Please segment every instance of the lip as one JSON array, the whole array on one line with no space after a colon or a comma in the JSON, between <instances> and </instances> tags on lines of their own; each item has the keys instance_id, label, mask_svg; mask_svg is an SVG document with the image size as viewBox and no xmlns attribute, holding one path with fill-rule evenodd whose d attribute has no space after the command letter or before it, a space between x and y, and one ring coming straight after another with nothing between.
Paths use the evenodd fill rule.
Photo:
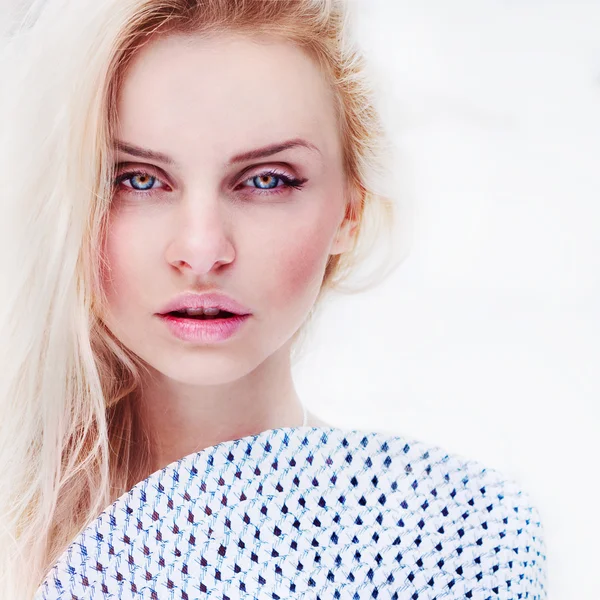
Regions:
<instances>
[{"instance_id":1,"label":"lip","mask_svg":"<svg viewBox=\"0 0 600 600\"><path fill-rule=\"evenodd\" d=\"M199 320L188 318L177 317L169 314L157 315L165 323L171 334L183 341L199 343L213 343L222 342L228 339L238 332L245 322L252 317L249 315L240 315L233 317L223 319Z\"/></svg>"},{"instance_id":2,"label":"lip","mask_svg":"<svg viewBox=\"0 0 600 600\"><path fill-rule=\"evenodd\" d=\"M193 292L186 292L177 296L165 305L157 315L164 316L173 311L181 311L187 308L197 309L202 308L218 307L220 310L236 314L242 316L251 314L250 310L232 298L222 293L205 293L201 294Z\"/></svg>"}]
</instances>

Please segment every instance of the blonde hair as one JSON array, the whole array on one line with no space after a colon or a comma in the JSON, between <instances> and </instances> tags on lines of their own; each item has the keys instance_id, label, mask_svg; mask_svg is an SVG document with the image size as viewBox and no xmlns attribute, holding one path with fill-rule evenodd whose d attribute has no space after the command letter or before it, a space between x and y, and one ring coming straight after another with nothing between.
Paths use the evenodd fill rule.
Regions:
<instances>
[{"instance_id":1,"label":"blonde hair","mask_svg":"<svg viewBox=\"0 0 600 600\"><path fill-rule=\"evenodd\" d=\"M357 223L355 245L347 254L330 256L317 304L294 338L299 343L324 296L334 290L356 294L374 283L351 288L344 285L385 234L393 231L394 203L378 188L392 152L381 122L365 58L350 35L350 15L344 0L42 0L35 2L6 43L2 54L3 90L0 100L0 184L3 217L0 226L2 294L0 317L0 598L30 599L48 571L73 539L117 498L151 473L151 439L137 404L143 364L108 331L99 317L106 305L101 282L102 254L113 182L111 143L116 120L116 94L128 63L138 49L156 36L174 33L204 35L229 31L250 36L275 36L299 45L322 69L331 84L343 146L348 202L346 216Z\"/></svg>"}]
</instances>

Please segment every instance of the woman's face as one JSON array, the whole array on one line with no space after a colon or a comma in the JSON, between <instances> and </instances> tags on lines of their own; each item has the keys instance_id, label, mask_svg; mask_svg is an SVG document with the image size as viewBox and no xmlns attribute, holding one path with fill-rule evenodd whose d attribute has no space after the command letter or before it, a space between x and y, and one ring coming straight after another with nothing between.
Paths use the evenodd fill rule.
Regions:
<instances>
[{"instance_id":1,"label":"woman's face","mask_svg":"<svg viewBox=\"0 0 600 600\"><path fill-rule=\"evenodd\" d=\"M346 206L340 141L331 97L326 82L317 66L295 46L284 42L259 43L234 35L205 39L177 36L156 39L139 53L126 74L117 105L119 124L115 145L115 162L118 167L105 250L109 268L104 278L110 309L104 320L121 342L161 374L183 384L212 385L232 381L251 371L284 346L303 323L318 294L329 255L348 250L351 238L348 222L343 222ZM175 337L157 315L174 296L186 291L218 291L234 297L252 313L235 336L218 343L185 342ZM267 156L236 158L239 154L294 140L307 142ZM302 188L286 187L286 179L300 181ZM146 157L135 148L164 156Z\"/></svg>"}]
</instances>

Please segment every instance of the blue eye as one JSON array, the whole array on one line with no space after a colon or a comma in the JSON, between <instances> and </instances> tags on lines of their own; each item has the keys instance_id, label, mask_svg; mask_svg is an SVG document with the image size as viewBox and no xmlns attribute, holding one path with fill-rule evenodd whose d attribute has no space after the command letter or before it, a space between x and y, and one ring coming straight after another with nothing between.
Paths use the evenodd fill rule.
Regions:
<instances>
[{"instance_id":1,"label":"blue eye","mask_svg":"<svg viewBox=\"0 0 600 600\"><path fill-rule=\"evenodd\" d=\"M135 189L146 190L151 188L156 180L156 178L152 176L144 174L135 175L130 178L130 182ZM134 183L137 178L140 182L137 184ZM142 187L138 187L139 184Z\"/></svg>"},{"instance_id":2,"label":"blue eye","mask_svg":"<svg viewBox=\"0 0 600 600\"><path fill-rule=\"evenodd\" d=\"M258 175L246 181L251 181L258 184L259 189L271 189L278 186L274 186L260 187L267 182L263 181L271 179L271 183L275 182L276 183L278 179L281 180L281 178L274 175L268 174L264 174L262 175Z\"/></svg>"},{"instance_id":3,"label":"blue eye","mask_svg":"<svg viewBox=\"0 0 600 600\"><path fill-rule=\"evenodd\" d=\"M131 172L124 173L117 178L115 185L128 181L130 185L124 186L136 192L153 191L158 188L153 187L155 183L159 181L158 178L144 171L137 171Z\"/></svg>"},{"instance_id":4,"label":"blue eye","mask_svg":"<svg viewBox=\"0 0 600 600\"><path fill-rule=\"evenodd\" d=\"M280 193L286 189L292 187L296 189L301 189L306 181L306 179L302 180L291 178L282 173L276 171L270 170L258 174L248 179L243 182L253 182L256 186L257 193L273 195L273 193L267 190L281 190L274 192L276 194ZM277 182L278 179L283 182L283 186L270 185ZM250 186L243 185L243 187L252 187Z\"/></svg>"}]
</instances>

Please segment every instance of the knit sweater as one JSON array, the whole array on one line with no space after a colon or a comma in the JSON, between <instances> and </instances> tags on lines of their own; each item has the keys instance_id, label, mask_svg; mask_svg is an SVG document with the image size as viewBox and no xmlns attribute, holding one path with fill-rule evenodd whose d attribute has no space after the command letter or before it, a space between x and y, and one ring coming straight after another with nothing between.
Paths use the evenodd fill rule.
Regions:
<instances>
[{"instance_id":1,"label":"knit sweater","mask_svg":"<svg viewBox=\"0 0 600 600\"><path fill-rule=\"evenodd\" d=\"M524 491L497 471L416 440L397 435L327 427L285 427L221 443L185 457L152 474L114 502L74 540L40 586L34 600L174 599L273 599L306 598L324 600L395 599L399 600L502 599L546 600L545 550L539 514Z\"/></svg>"}]
</instances>

